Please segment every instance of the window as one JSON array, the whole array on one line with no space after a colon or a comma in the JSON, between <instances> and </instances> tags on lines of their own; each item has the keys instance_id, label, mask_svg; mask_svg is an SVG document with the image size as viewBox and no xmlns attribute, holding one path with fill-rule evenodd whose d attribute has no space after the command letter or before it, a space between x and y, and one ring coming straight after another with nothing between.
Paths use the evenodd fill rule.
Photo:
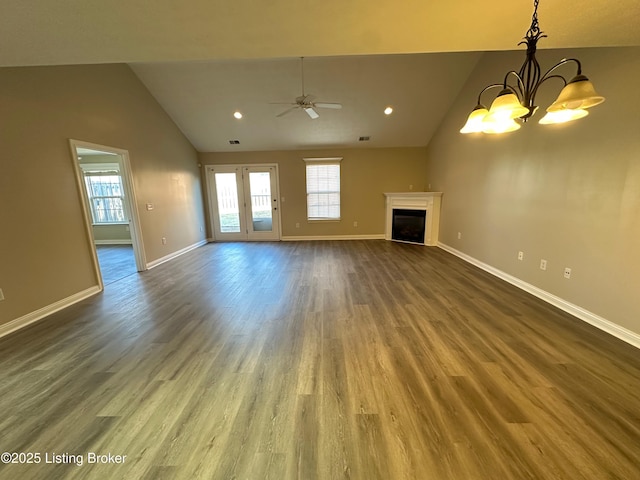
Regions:
<instances>
[{"instance_id":1,"label":"window","mask_svg":"<svg viewBox=\"0 0 640 480\"><path fill-rule=\"evenodd\" d=\"M340 164L341 158L305 158L306 166L307 215L309 220L340 220Z\"/></svg>"},{"instance_id":2,"label":"window","mask_svg":"<svg viewBox=\"0 0 640 480\"><path fill-rule=\"evenodd\" d=\"M124 196L121 178L117 164L107 166L89 165L81 165L83 171L93 222L95 224L128 223L124 210Z\"/></svg>"}]
</instances>

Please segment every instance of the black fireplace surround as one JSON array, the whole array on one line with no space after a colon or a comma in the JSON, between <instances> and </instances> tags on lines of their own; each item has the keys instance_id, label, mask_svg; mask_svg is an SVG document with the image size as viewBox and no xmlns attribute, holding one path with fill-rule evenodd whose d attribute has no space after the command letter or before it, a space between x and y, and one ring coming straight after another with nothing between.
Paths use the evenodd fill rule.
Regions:
<instances>
[{"instance_id":1,"label":"black fireplace surround","mask_svg":"<svg viewBox=\"0 0 640 480\"><path fill-rule=\"evenodd\" d=\"M413 243L424 244L426 220L426 210L400 209L393 209L392 214L392 229L391 236L393 240Z\"/></svg>"}]
</instances>

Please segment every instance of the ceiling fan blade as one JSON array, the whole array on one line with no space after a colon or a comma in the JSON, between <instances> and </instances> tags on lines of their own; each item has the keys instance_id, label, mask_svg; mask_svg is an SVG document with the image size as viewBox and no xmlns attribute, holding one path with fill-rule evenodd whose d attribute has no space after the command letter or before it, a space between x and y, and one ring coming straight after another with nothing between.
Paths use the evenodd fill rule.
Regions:
<instances>
[{"instance_id":1,"label":"ceiling fan blade","mask_svg":"<svg viewBox=\"0 0 640 480\"><path fill-rule=\"evenodd\" d=\"M314 107L322 108L337 109L341 109L343 104L337 103L336 103L314 102Z\"/></svg>"},{"instance_id":2,"label":"ceiling fan blade","mask_svg":"<svg viewBox=\"0 0 640 480\"><path fill-rule=\"evenodd\" d=\"M279 114L276 115L276 117L281 117L287 114L293 110L299 107L295 106L293 106L284 111Z\"/></svg>"},{"instance_id":3,"label":"ceiling fan blade","mask_svg":"<svg viewBox=\"0 0 640 480\"><path fill-rule=\"evenodd\" d=\"M311 119L315 119L319 117L319 114L315 111L313 107L309 106L305 106L304 108L303 106L304 111L308 114Z\"/></svg>"}]
</instances>

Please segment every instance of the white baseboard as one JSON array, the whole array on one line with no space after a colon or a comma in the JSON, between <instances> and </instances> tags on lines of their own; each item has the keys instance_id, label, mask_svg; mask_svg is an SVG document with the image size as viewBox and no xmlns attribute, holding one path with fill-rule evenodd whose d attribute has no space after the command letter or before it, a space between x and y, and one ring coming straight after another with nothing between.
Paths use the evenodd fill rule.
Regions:
<instances>
[{"instance_id":1,"label":"white baseboard","mask_svg":"<svg viewBox=\"0 0 640 480\"><path fill-rule=\"evenodd\" d=\"M337 235L315 236L282 236L281 239L283 241L301 241L334 240L370 240L385 239L385 234L366 234L364 235Z\"/></svg>"},{"instance_id":2,"label":"white baseboard","mask_svg":"<svg viewBox=\"0 0 640 480\"><path fill-rule=\"evenodd\" d=\"M132 245L132 240L123 239L121 240L96 240L93 242L97 245Z\"/></svg>"},{"instance_id":3,"label":"white baseboard","mask_svg":"<svg viewBox=\"0 0 640 480\"><path fill-rule=\"evenodd\" d=\"M161 264L169 261L175 258L188 252L204 245L209 242L205 239L165 256L147 263L146 265L147 269L153 268Z\"/></svg>"},{"instance_id":4,"label":"white baseboard","mask_svg":"<svg viewBox=\"0 0 640 480\"><path fill-rule=\"evenodd\" d=\"M101 291L100 286L94 286L77 293L30 313L4 324L0 325L0 338L15 331L40 320L54 313L70 306L94 295Z\"/></svg>"},{"instance_id":5,"label":"white baseboard","mask_svg":"<svg viewBox=\"0 0 640 480\"><path fill-rule=\"evenodd\" d=\"M640 335L583 308L550 293L478 260L439 241L438 247L519 288L568 313L579 319L584 321L599 329L604 331L640 349Z\"/></svg>"}]
</instances>

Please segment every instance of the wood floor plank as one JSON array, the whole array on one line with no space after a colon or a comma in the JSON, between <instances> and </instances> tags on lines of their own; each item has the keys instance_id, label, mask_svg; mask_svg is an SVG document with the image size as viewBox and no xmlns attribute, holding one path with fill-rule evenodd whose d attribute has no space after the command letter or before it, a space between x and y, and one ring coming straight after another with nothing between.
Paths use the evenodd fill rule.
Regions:
<instances>
[{"instance_id":1,"label":"wood floor plank","mask_svg":"<svg viewBox=\"0 0 640 480\"><path fill-rule=\"evenodd\" d=\"M103 294L95 296L0 340L0 450L82 455L85 464L0 464L0 479L143 479L412 480L591 480L640 478L640 356L638 350L438 249L383 241L332 242L228 243L206 245L149 271L110 283ZM125 463L86 463L90 452L126 456Z\"/></svg>"}]
</instances>

